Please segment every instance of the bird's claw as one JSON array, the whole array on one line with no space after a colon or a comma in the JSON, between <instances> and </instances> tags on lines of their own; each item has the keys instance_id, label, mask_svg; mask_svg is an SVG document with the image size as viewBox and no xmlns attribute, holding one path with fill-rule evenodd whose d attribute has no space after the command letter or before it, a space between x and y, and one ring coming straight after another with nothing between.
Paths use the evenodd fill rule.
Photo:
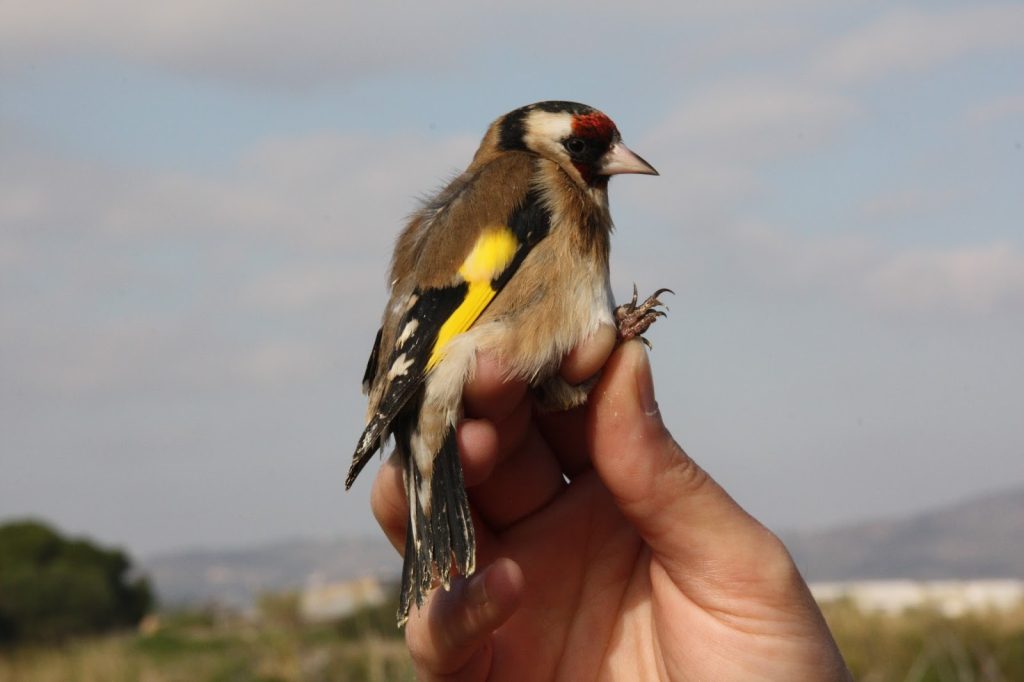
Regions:
<instances>
[{"instance_id":1,"label":"bird's claw","mask_svg":"<svg viewBox=\"0 0 1024 682\"><path fill-rule=\"evenodd\" d=\"M648 348L652 347L650 342L641 335L659 318L666 316L666 311L658 308L665 304L658 299L663 293L674 293L671 289L665 288L659 289L646 299L643 303L638 305L638 291L634 283L632 298L630 302L619 306L615 310L615 317L617 324L619 341L626 341L638 337Z\"/></svg>"}]
</instances>

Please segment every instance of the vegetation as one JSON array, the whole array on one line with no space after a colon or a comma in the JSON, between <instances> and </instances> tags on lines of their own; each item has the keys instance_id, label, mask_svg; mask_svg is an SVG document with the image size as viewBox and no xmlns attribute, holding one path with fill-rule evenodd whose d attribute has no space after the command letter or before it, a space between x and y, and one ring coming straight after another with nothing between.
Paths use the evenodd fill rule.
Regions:
<instances>
[{"instance_id":1,"label":"vegetation","mask_svg":"<svg viewBox=\"0 0 1024 682\"><path fill-rule=\"evenodd\" d=\"M41 522L21 521L0 525L0 646L17 642L56 642L75 636L135 626L152 605L152 594L145 579L132 576L132 566L128 556L118 550L105 549L85 540L66 538Z\"/></svg>"},{"instance_id":2,"label":"vegetation","mask_svg":"<svg viewBox=\"0 0 1024 682\"><path fill-rule=\"evenodd\" d=\"M958 617L947 616L933 608L910 610L901 614L865 613L848 601L824 605L825 615L855 679L865 682L904 681L910 682L999 681L1024 680L1024 603L1013 610L966 614Z\"/></svg>"},{"instance_id":3,"label":"vegetation","mask_svg":"<svg viewBox=\"0 0 1024 682\"><path fill-rule=\"evenodd\" d=\"M0 527L0 629L8 643L0 652L0 682L66 680L82 682L177 681L288 682L294 680L345 680L375 682L412 679L412 666L394 621L397 596L381 606L364 609L334 623L310 624L301 619L297 593L265 594L258 602L258 613L246 617L214 608L149 615L133 631L124 628L137 622L151 602L145 582L131 579L130 561L120 552L101 549L81 540L67 540L41 524L21 523ZM920 682L1024 680L1024 603L1015 610L951 617L933 609L912 610L899 615L863 612L847 601L824 605L825 615L856 679L868 682Z\"/></svg>"},{"instance_id":4,"label":"vegetation","mask_svg":"<svg viewBox=\"0 0 1024 682\"><path fill-rule=\"evenodd\" d=\"M221 680L261 682L303 680L346 680L374 682L412 679L412 669L404 645L393 625L392 604L358 613L336 624L309 625L292 618L287 607L289 597L262 600L271 609L250 620L209 610L159 615L159 624L150 619L138 633L73 640L59 647L23 646L0 654L0 682L59 680L89 682L144 680L151 682ZM894 615L863 613L849 603L826 604L825 613L856 679L868 682L931 682L1024 680L1024 604L1017 611L951 618L929 609Z\"/></svg>"},{"instance_id":5,"label":"vegetation","mask_svg":"<svg viewBox=\"0 0 1024 682\"><path fill-rule=\"evenodd\" d=\"M412 667L403 642L394 630L390 639L372 633L351 639L338 636L339 624L305 625L275 616L250 619L214 611L166 613L146 620L138 633L72 640L59 647L23 646L0 654L0 682L42 682L52 680L74 680L80 682L114 682L144 680L148 682L206 681L259 682L280 682L306 680L373 682L412 679Z\"/></svg>"}]
</instances>

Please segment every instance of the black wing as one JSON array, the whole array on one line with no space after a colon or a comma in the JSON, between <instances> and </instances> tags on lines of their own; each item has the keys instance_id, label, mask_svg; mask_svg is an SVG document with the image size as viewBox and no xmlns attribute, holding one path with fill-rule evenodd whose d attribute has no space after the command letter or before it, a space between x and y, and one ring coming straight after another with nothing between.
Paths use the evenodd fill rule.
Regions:
<instances>
[{"instance_id":1,"label":"black wing","mask_svg":"<svg viewBox=\"0 0 1024 682\"><path fill-rule=\"evenodd\" d=\"M346 481L346 488L350 487L369 458L379 449L389 433L391 423L421 386L428 372L427 367L442 326L465 301L469 293L468 283L462 282L453 286L415 290L414 302L397 327L398 338L384 365L377 362L383 349L379 348L380 331L364 379L364 387L372 376L373 368L378 372L386 372L387 387L376 412L371 417L357 445ZM540 192L531 188L509 218L507 227L515 236L517 248L508 265L489 282L494 292L499 292L516 272L528 254L550 231L551 213ZM404 331L413 324L413 331L405 338Z\"/></svg>"}]
</instances>

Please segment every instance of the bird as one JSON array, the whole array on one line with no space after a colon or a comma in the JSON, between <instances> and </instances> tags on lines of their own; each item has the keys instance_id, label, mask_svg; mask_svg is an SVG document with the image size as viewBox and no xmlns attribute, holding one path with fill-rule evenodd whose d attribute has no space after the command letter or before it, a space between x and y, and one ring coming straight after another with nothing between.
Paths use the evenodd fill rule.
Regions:
<instances>
[{"instance_id":1,"label":"bird","mask_svg":"<svg viewBox=\"0 0 1024 682\"><path fill-rule=\"evenodd\" d=\"M638 306L635 286L631 303L615 308L609 274L611 220L607 192L609 177L619 174L659 175L654 168L625 145L613 120L592 106L566 101L543 101L517 108L491 123L467 169L416 210L398 237L390 266L390 294L363 377L363 391L369 396L365 428L358 441L345 483L346 491L375 452L382 451L390 437L401 462L409 511L397 622L401 628L407 621L413 601L420 608L434 583L450 590L453 575L470 576L476 569L474 529L455 436L462 413L462 388L473 375L477 352L493 353L501 360L508 377L527 381L543 409L567 409L584 403L594 380L573 387L558 375L559 364L571 349L594 334L601 325L615 325L622 340L639 336L663 313L658 295L670 290L661 289Z\"/></svg>"}]
</instances>

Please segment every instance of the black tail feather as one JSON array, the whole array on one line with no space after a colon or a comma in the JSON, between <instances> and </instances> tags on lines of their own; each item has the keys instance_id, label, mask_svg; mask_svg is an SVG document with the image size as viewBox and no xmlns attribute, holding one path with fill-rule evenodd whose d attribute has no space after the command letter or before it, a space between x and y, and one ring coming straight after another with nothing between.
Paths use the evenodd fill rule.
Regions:
<instances>
[{"instance_id":1,"label":"black tail feather","mask_svg":"<svg viewBox=\"0 0 1024 682\"><path fill-rule=\"evenodd\" d=\"M429 515L424 512L423 501L419 499L422 477L412 459L407 438L398 438L405 472L406 490L410 506L410 521L407 534L400 602L397 618L400 626L406 622L413 600L418 607L422 605L435 577L446 590L450 588L453 568L463 575L471 575L475 569L475 536L453 427L449 427L440 450L435 459L431 478Z\"/></svg>"},{"instance_id":2,"label":"black tail feather","mask_svg":"<svg viewBox=\"0 0 1024 682\"><path fill-rule=\"evenodd\" d=\"M451 546L459 572L464 575L471 575L475 570L475 535L460 461L455 439L454 427L446 437L445 446L451 450L436 463L440 472L435 472L435 483L432 490L436 509L439 498L443 498L447 513L447 519ZM436 485L438 478L444 478L444 483L440 486Z\"/></svg>"}]
</instances>

